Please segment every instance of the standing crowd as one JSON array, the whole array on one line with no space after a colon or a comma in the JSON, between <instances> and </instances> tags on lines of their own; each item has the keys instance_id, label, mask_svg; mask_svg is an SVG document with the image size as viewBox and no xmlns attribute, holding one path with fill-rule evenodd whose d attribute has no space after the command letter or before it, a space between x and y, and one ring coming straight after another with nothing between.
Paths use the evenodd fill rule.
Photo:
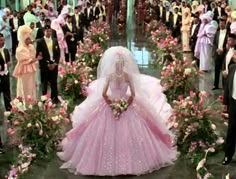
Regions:
<instances>
[{"instance_id":1,"label":"standing crowd","mask_svg":"<svg viewBox=\"0 0 236 179\"><path fill-rule=\"evenodd\" d=\"M229 120L229 122L225 144L225 156L222 162L223 166L230 163L235 152L236 138L236 108L235 110L236 102L236 11L229 6L225 0L203 0L202 4L198 1L195 0L190 3L184 0L180 1L157 1L155 0L151 3L148 1L143 2L139 0L136 0L136 14L145 13L140 19L136 19L139 25L143 23L149 23L153 19L162 22L172 33L173 37L177 38L182 44L183 53L184 52L192 53L193 59L197 61L200 73L207 73L212 69L214 72L214 84L212 84L212 90L216 90L219 89L220 76L222 76L222 87L224 91L223 104L223 116ZM214 65L214 69L210 68Z\"/></svg>"},{"instance_id":2,"label":"standing crowd","mask_svg":"<svg viewBox=\"0 0 236 179\"><path fill-rule=\"evenodd\" d=\"M58 1L58 8L55 10L52 0L50 0L43 6L40 0L28 5L26 9L20 12L14 11L11 12L9 8L5 8L0 11L0 92L3 94L5 107L6 112L11 110L11 98L10 77L12 76L17 79L16 96L22 98L23 100L30 97L35 101L37 97L36 90L36 86L40 85L41 90L40 95L46 95L48 92L48 85L50 85L51 97L53 103L56 104L60 102L58 98L58 88L57 84L58 74L58 64L65 61L65 62L73 64L76 59L77 47L80 43L83 43L84 35L89 28L91 22L95 20L102 21L107 21L107 6L104 2L96 1L79 1L77 5L73 8L69 5L63 2ZM11 73L11 66L14 64L13 71ZM0 151L2 147L2 143L0 139ZM16 61L16 65L11 61L15 59ZM110 9L108 14L113 13Z\"/></svg>"}]
</instances>

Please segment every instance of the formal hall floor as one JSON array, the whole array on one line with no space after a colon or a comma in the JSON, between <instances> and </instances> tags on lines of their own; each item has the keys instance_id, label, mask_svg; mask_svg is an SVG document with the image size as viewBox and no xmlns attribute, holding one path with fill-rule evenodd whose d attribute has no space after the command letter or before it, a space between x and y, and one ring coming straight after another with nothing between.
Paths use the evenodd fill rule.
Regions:
<instances>
[{"instance_id":1,"label":"formal hall floor","mask_svg":"<svg viewBox=\"0 0 236 179\"><path fill-rule=\"evenodd\" d=\"M87 179L106 178L104 179L113 178L122 179L126 178L131 179L196 179L196 173L194 168L192 168L189 161L180 157L175 163L175 164L169 167L161 169L152 173L141 176L131 176L109 177L76 176L70 173L66 170L58 169L62 163L54 154L54 157L50 160L39 161L35 162L29 172L24 177L24 179ZM142 27L136 27L133 24L128 27L128 29L119 35L116 29L116 25L113 24L112 27L111 39L109 43L111 46L120 45L128 47L134 54L139 65L141 73L143 73L158 77L160 70L157 69L148 64L149 63L151 56L148 48L148 44L145 38L144 33ZM222 152L212 157L209 157L207 164L211 172L215 175L217 179L221 179L225 177L226 174L230 173L232 179L236 179L236 159L228 166L222 166L221 161L223 157L223 152ZM199 84L199 88L209 92L216 98L217 96L222 94L222 90L214 91L211 90L213 82L213 71L203 75L204 76ZM9 148L5 154L0 154L0 179L4 178L4 174L5 174L9 166L12 156L16 155L16 151L10 148ZM16 85L15 79L11 78L12 97L15 97ZM3 103L1 100L1 110L0 119L3 119ZM223 125L219 132L225 134L225 128ZM191 54L184 54L189 58L191 59Z\"/></svg>"}]
</instances>

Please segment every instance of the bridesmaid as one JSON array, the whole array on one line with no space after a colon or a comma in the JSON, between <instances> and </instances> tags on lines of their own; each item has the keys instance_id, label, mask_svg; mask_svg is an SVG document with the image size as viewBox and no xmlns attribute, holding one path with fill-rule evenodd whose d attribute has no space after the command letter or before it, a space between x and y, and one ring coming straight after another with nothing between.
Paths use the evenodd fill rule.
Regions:
<instances>
[{"instance_id":1,"label":"bridesmaid","mask_svg":"<svg viewBox=\"0 0 236 179\"><path fill-rule=\"evenodd\" d=\"M24 25L19 28L18 32L18 36L19 44L16 50L16 55L17 63L14 70L13 75L17 80L17 97L21 97L24 99L29 96L33 99L36 100L36 91L35 74L36 70L37 70L35 62L42 59L42 56L40 55L36 58L35 59L36 53L36 52L31 40L30 36L32 31L29 26Z\"/></svg>"},{"instance_id":2,"label":"bridesmaid","mask_svg":"<svg viewBox=\"0 0 236 179\"><path fill-rule=\"evenodd\" d=\"M191 13L189 8L185 8L184 11L182 23L182 29L181 27L182 35L182 44L183 50L184 52L188 52L190 51L189 42L190 38L190 34L191 18Z\"/></svg>"}]
</instances>

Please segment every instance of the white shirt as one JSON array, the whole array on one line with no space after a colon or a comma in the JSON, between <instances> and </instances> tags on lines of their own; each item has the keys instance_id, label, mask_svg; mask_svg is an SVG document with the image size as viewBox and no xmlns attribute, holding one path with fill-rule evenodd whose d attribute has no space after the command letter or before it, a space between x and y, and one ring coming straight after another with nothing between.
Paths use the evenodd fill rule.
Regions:
<instances>
[{"instance_id":1,"label":"white shirt","mask_svg":"<svg viewBox=\"0 0 236 179\"><path fill-rule=\"evenodd\" d=\"M232 98L236 100L236 69L235 71L233 81L233 85L232 94Z\"/></svg>"},{"instance_id":2,"label":"white shirt","mask_svg":"<svg viewBox=\"0 0 236 179\"><path fill-rule=\"evenodd\" d=\"M173 18L174 26L176 26L178 16L179 15L174 13Z\"/></svg>"},{"instance_id":3,"label":"white shirt","mask_svg":"<svg viewBox=\"0 0 236 179\"><path fill-rule=\"evenodd\" d=\"M73 28L72 30L72 24L70 23L66 23L70 31L72 32Z\"/></svg>"},{"instance_id":4,"label":"white shirt","mask_svg":"<svg viewBox=\"0 0 236 179\"><path fill-rule=\"evenodd\" d=\"M193 24L191 34L192 37L198 24Z\"/></svg>"},{"instance_id":5,"label":"white shirt","mask_svg":"<svg viewBox=\"0 0 236 179\"><path fill-rule=\"evenodd\" d=\"M164 7L160 6L160 17L162 17L163 13L163 8Z\"/></svg>"},{"instance_id":6,"label":"white shirt","mask_svg":"<svg viewBox=\"0 0 236 179\"><path fill-rule=\"evenodd\" d=\"M166 13L166 21L169 22L169 16L170 12L168 10Z\"/></svg>"},{"instance_id":7,"label":"white shirt","mask_svg":"<svg viewBox=\"0 0 236 179\"><path fill-rule=\"evenodd\" d=\"M54 62L53 55L53 42L51 38L47 38L46 35L44 38L47 45L48 50L50 55L50 59L49 60L53 62Z\"/></svg>"},{"instance_id":8,"label":"white shirt","mask_svg":"<svg viewBox=\"0 0 236 179\"><path fill-rule=\"evenodd\" d=\"M222 30L220 30L219 39L218 45L218 49L219 49L223 50L223 46L225 39L226 33L226 29Z\"/></svg>"},{"instance_id":9,"label":"white shirt","mask_svg":"<svg viewBox=\"0 0 236 179\"><path fill-rule=\"evenodd\" d=\"M90 8L87 8L87 17L90 17Z\"/></svg>"},{"instance_id":10,"label":"white shirt","mask_svg":"<svg viewBox=\"0 0 236 179\"><path fill-rule=\"evenodd\" d=\"M8 70L7 65L5 59L4 49L2 48L0 48L0 53L4 61L4 71L0 71L0 74L1 76L6 75L8 74Z\"/></svg>"},{"instance_id":11,"label":"white shirt","mask_svg":"<svg viewBox=\"0 0 236 179\"><path fill-rule=\"evenodd\" d=\"M13 21L14 29L12 30L17 30L18 28L18 18L17 17L13 17Z\"/></svg>"},{"instance_id":12,"label":"white shirt","mask_svg":"<svg viewBox=\"0 0 236 179\"><path fill-rule=\"evenodd\" d=\"M228 74L228 66L233 56L234 52L234 48L230 48L226 56L225 70Z\"/></svg>"},{"instance_id":13,"label":"white shirt","mask_svg":"<svg viewBox=\"0 0 236 179\"><path fill-rule=\"evenodd\" d=\"M78 13L79 14L75 14L76 26L77 28L79 25L79 18L80 14Z\"/></svg>"},{"instance_id":14,"label":"white shirt","mask_svg":"<svg viewBox=\"0 0 236 179\"><path fill-rule=\"evenodd\" d=\"M221 7L217 7L218 12L219 16L220 18L221 16Z\"/></svg>"}]
</instances>

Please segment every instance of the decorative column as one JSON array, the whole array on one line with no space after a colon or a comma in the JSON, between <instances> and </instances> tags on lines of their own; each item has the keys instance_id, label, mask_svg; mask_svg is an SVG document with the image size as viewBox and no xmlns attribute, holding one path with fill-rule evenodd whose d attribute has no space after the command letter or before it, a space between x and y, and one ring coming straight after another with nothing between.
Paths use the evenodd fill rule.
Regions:
<instances>
[{"instance_id":1,"label":"decorative column","mask_svg":"<svg viewBox=\"0 0 236 179\"><path fill-rule=\"evenodd\" d=\"M6 0L1 0L1 7L4 8L6 7Z\"/></svg>"},{"instance_id":2,"label":"decorative column","mask_svg":"<svg viewBox=\"0 0 236 179\"><path fill-rule=\"evenodd\" d=\"M20 7L19 0L15 0L15 10L18 11L19 11Z\"/></svg>"}]
</instances>

